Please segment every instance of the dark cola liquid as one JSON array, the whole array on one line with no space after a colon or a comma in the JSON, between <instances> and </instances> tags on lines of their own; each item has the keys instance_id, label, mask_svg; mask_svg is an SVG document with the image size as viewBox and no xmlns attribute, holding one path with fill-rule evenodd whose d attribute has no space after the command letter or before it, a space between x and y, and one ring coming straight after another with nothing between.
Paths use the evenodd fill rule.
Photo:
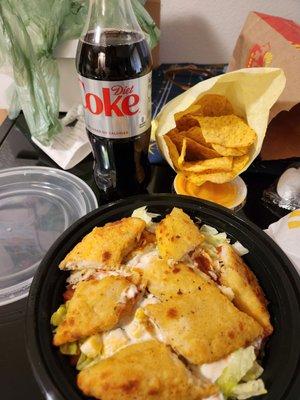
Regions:
<instances>
[{"instance_id":1,"label":"dark cola liquid","mask_svg":"<svg viewBox=\"0 0 300 400\"><path fill-rule=\"evenodd\" d=\"M150 128L141 135L122 139L109 139L95 135L88 130L87 131L93 150L95 160L94 175L97 185L105 198L112 199L142 192L149 181L150 175L150 167L148 159L148 149L150 137ZM114 81L138 78L150 72L152 68L152 60L148 45L141 33L113 30L102 33L99 45L94 43L95 32L89 32L79 43L77 53L77 70L80 75L91 79L107 81Z\"/></svg>"}]
</instances>

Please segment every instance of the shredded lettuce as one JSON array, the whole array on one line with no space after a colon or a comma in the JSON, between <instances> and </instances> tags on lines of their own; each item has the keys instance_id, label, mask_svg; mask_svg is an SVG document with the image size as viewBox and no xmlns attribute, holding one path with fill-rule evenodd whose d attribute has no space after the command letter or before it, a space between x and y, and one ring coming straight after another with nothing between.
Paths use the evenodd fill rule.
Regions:
<instances>
[{"instance_id":1,"label":"shredded lettuce","mask_svg":"<svg viewBox=\"0 0 300 400\"><path fill-rule=\"evenodd\" d=\"M84 353L81 353L77 363L76 365L76 369L80 371L84 369L90 365L94 360L95 359L87 357Z\"/></svg>"},{"instance_id":2,"label":"shredded lettuce","mask_svg":"<svg viewBox=\"0 0 300 400\"><path fill-rule=\"evenodd\" d=\"M256 360L253 364L253 365L251 368L242 379L245 382L251 381L255 380L261 376L264 370L257 362Z\"/></svg>"},{"instance_id":3,"label":"shredded lettuce","mask_svg":"<svg viewBox=\"0 0 300 400\"><path fill-rule=\"evenodd\" d=\"M79 348L77 342L71 342L73 343L68 343L64 344L59 347L61 353L65 355L75 355L79 354Z\"/></svg>"},{"instance_id":4,"label":"shredded lettuce","mask_svg":"<svg viewBox=\"0 0 300 400\"><path fill-rule=\"evenodd\" d=\"M238 255L242 256L250 252L249 251L249 250L243 246L240 242L236 241L236 242L232 244L232 246Z\"/></svg>"},{"instance_id":5,"label":"shredded lettuce","mask_svg":"<svg viewBox=\"0 0 300 400\"><path fill-rule=\"evenodd\" d=\"M134 210L132 214L132 217L139 218L145 221L147 225L151 225L152 223L152 219L160 215L158 214L148 212L146 206L144 206Z\"/></svg>"},{"instance_id":6,"label":"shredded lettuce","mask_svg":"<svg viewBox=\"0 0 300 400\"><path fill-rule=\"evenodd\" d=\"M76 369L80 371L88 367L90 367L96 364L101 360L101 356L98 356L94 358L87 357L84 353L81 353L77 363L76 365Z\"/></svg>"},{"instance_id":7,"label":"shredded lettuce","mask_svg":"<svg viewBox=\"0 0 300 400\"><path fill-rule=\"evenodd\" d=\"M232 396L236 397L239 400L244 400L254 396L262 395L267 393L263 381L260 379L256 380L251 380L245 383L239 384L234 388L232 392Z\"/></svg>"},{"instance_id":8,"label":"shredded lettuce","mask_svg":"<svg viewBox=\"0 0 300 400\"><path fill-rule=\"evenodd\" d=\"M232 396L233 390L241 380L252 367L254 362L256 359L255 351L253 346L250 346L244 349L240 349L231 354L228 365L218 379L217 384L222 392L226 396Z\"/></svg>"},{"instance_id":9,"label":"shredded lettuce","mask_svg":"<svg viewBox=\"0 0 300 400\"><path fill-rule=\"evenodd\" d=\"M209 225L203 224L200 229L203 234L212 235L210 236L217 235L219 233L217 229Z\"/></svg>"},{"instance_id":10,"label":"shredded lettuce","mask_svg":"<svg viewBox=\"0 0 300 400\"><path fill-rule=\"evenodd\" d=\"M267 393L263 381L260 379L256 379L263 373L263 368L257 363L254 346L250 346L244 349L239 349L230 355L228 364L216 382L225 397L235 398L239 400L244 400L254 396L256 396Z\"/></svg>"},{"instance_id":11,"label":"shredded lettuce","mask_svg":"<svg viewBox=\"0 0 300 400\"><path fill-rule=\"evenodd\" d=\"M67 308L66 304L62 304L52 315L50 321L51 325L58 327L64 320L66 316Z\"/></svg>"},{"instance_id":12,"label":"shredded lettuce","mask_svg":"<svg viewBox=\"0 0 300 400\"><path fill-rule=\"evenodd\" d=\"M219 233L216 229L208 225L205 224L201 226L200 230L203 235L204 235L205 239L202 243L201 245L203 248L209 255L212 259L217 259L218 257L217 248L221 245L225 243L228 243L229 241L225 232L223 232Z\"/></svg>"},{"instance_id":13,"label":"shredded lettuce","mask_svg":"<svg viewBox=\"0 0 300 400\"><path fill-rule=\"evenodd\" d=\"M81 352L87 356L89 358L94 358L101 354L103 346L102 336L99 334L95 334L86 339L81 345L80 348Z\"/></svg>"}]
</instances>

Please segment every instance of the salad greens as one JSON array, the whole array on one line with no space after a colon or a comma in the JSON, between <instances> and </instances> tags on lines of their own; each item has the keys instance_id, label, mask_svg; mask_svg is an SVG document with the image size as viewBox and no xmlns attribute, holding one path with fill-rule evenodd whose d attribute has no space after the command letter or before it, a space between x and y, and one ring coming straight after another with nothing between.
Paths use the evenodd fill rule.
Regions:
<instances>
[{"instance_id":1,"label":"salad greens","mask_svg":"<svg viewBox=\"0 0 300 400\"><path fill-rule=\"evenodd\" d=\"M50 322L51 324L52 325L56 327L60 325L64 320L66 316L67 308L66 304L61 304L58 309L52 314Z\"/></svg>"},{"instance_id":2,"label":"salad greens","mask_svg":"<svg viewBox=\"0 0 300 400\"><path fill-rule=\"evenodd\" d=\"M255 380L260 376L263 371L263 368L259 366L256 360L255 350L253 346L250 346L244 349L240 349L231 354L229 358L229 363L220 376L217 381L217 384L226 398L234 397L242 400L255 395L266 393L266 392L262 379ZM238 383L243 380L248 382L242 383Z\"/></svg>"},{"instance_id":3,"label":"salad greens","mask_svg":"<svg viewBox=\"0 0 300 400\"><path fill-rule=\"evenodd\" d=\"M215 261L218 257L217 248L221 245L225 243L228 243L229 241L225 232L223 232L219 233L216 229L208 225L203 225L201 226L200 231L204 236L205 238L204 242L200 244L203 248L209 255Z\"/></svg>"},{"instance_id":4,"label":"salad greens","mask_svg":"<svg viewBox=\"0 0 300 400\"><path fill-rule=\"evenodd\" d=\"M225 399L231 399L244 400L256 396L267 393L263 381L259 378L262 374L264 370L258 363L256 359L256 354L254 344L248 347L239 349L228 356L228 362L216 382ZM60 350L63 354L79 356L76 367L80 371L88 367L93 365L103 358L103 342L101 334L95 334L79 342L70 343L60 346ZM202 225L200 231L204 235L205 239L202 245L213 260L217 260L219 246L230 241L224 231L220 233L213 227L206 225ZM149 228L153 224L152 219L159 215L158 214L148 213L146 207L140 207L133 212L132 216L143 219ZM57 327L65 319L68 303L61 305L51 318L51 324ZM236 251L246 254L247 250L238 241Z\"/></svg>"}]
</instances>

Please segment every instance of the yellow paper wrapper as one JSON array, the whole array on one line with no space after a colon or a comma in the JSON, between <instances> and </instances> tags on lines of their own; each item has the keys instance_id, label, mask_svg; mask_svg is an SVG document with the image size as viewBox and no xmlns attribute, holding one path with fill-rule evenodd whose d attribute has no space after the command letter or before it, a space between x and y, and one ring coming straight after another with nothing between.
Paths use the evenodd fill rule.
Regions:
<instances>
[{"instance_id":1,"label":"yellow paper wrapper","mask_svg":"<svg viewBox=\"0 0 300 400\"><path fill-rule=\"evenodd\" d=\"M152 134L155 135L158 146L161 152L171 167L175 169L171 159L169 155L168 148L163 138L163 136L176 126L174 118L174 114L186 109L199 98L208 93L213 94L217 94L226 96L233 106L235 114L245 119L250 127L257 133L257 139L250 153L250 159L241 172L245 171L260 152L268 124L269 114L270 109L277 100L285 86L286 80L283 70L278 68L246 68L218 76L199 83L166 104L156 118L152 123Z\"/></svg>"}]
</instances>

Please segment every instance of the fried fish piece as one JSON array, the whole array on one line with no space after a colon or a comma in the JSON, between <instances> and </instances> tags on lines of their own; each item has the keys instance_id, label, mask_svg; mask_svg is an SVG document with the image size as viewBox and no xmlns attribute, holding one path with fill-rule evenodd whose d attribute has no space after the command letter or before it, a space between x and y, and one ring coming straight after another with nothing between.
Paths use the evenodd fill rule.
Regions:
<instances>
[{"instance_id":1,"label":"fried fish piece","mask_svg":"<svg viewBox=\"0 0 300 400\"><path fill-rule=\"evenodd\" d=\"M159 254L163 259L167 260L171 259L175 261L179 261L187 254L203 242L204 237L200 232L198 228L188 215L183 212L183 210L175 207L170 214L167 215L158 225L156 229L156 237Z\"/></svg>"},{"instance_id":2,"label":"fried fish piece","mask_svg":"<svg viewBox=\"0 0 300 400\"><path fill-rule=\"evenodd\" d=\"M125 257L123 261L125 264L131 260L135 257L139 255L145 254L146 252L150 251L156 247L156 237L155 233L151 232L146 229L145 229L142 234L139 242L137 247Z\"/></svg>"},{"instance_id":3,"label":"fried fish piece","mask_svg":"<svg viewBox=\"0 0 300 400\"><path fill-rule=\"evenodd\" d=\"M126 293L130 288L136 290L136 286L129 280L124 277L118 276L109 276L100 280L93 279L81 282L77 286L73 296L68 304L66 318L58 327L53 340L54 345L59 346L68 342L72 342L85 337L114 328L118 323L121 318L129 314L137 300L137 296L126 297Z\"/></svg>"},{"instance_id":4,"label":"fried fish piece","mask_svg":"<svg viewBox=\"0 0 300 400\"><path fill-rule=\"evenodd\" d=\"M230 287L234 293L234 304L242 311L254 318L264 329L265 335L267 336L271 334L273 330L270 320L270 316L267 309L267 302L263 292L254 274L247 266L240 257L229 244L223 244L220 248L219 256L222 263L221 269L219 273L219 281L222 285Z\"/></svg>"},{"instance_id":5,"label":"fried fish piece","mask_svg":"<svg viewBox=\"0 0 300 400\"><path fill-rule=\"evenodd\" d=\"M149 292L161 300L164 300L177 295L189 294L200 290L208 285L214 285L210 278L200 273L202 272L197 273L193 270L183 263L178 263L171 268L165 260L159 259L153 260L150 266L142 270L143 277L147 283L147 287Z\"/></svg>"},{"instance_id":6,"label":"fried fish piece","mask_svg":"<svg viewBox=\"0 0 300 400\"><path fill-rule=\"evenodd\" d=\"M205 363L210 363L222 359L234 351L240 348L248 345L256 339L262 336L263 330L259 324L251 317L240 311L221 293L217 287L209 286L205 286L196 292L173 297L161 303L146 305L145 312L161 331L166 343L172 346L176 352L185 357L189 362L199 365Z\"/></svg>"},{"instance_id":7,"label":"fried fish piece","mask_svg":"<svg viewBox=\"0 0 300 400\"><path fill-rule=\"evenodd\" d=\"M135 344L122 349L111 357L103 360L99 362L95 365L87 368L80 372L77 379L77 383L79 387L85 395L90 396L103 400L131 400L135 399L142 400L156 399L161 400L199 400L210 396L218 391L214 385L206 383L195 377L191 373L177 357L171 352L167 346L155 340Z\"/></svg>"},{"instance_id":8,"label":"fried fish piece","mask_svg":"<svg viewBox=\"0 0 300 400\"><path fill-rule=\"evenodd\" d=\"M111 223L109 223L102 227L96 227L78 243L59 265L59 269L66 269L70 270L88 268L114 269L119 267L124 257L137 247L142 233L146 225L142 219L130 217Z\"/></svg>"}]
</instances>

